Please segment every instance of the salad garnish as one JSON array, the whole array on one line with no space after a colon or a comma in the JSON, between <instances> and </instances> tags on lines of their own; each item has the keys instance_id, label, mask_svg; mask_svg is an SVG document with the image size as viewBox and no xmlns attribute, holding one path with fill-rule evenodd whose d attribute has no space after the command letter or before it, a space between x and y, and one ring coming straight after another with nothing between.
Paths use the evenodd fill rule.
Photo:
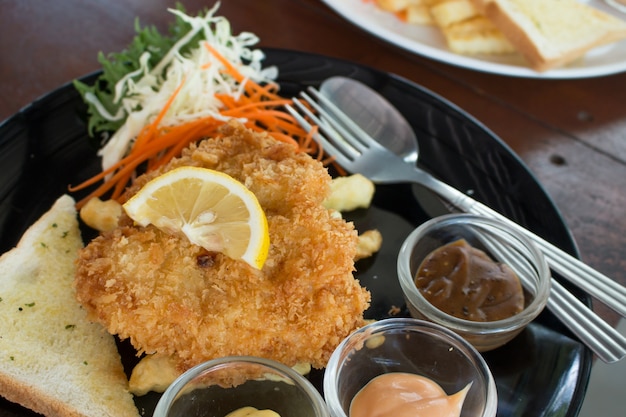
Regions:
<instances>
[{"instance_id":1,"label":"salad garnish","mask_svg":"<svg viewBox=\"0 0 626 417\"><path fill-rule=\"evenodd\" d=\"M141 28L136 20L137 35L127 50L105 57L101 52L98 56L104 70L95 83L90 86L78 81L74 83L88 106L89 122L88 127L90 136L101 136L99 154L102 158L102 172L69 190L77 191L102 182L92 193L78 203L79 207L92 197L99 197L111 191L111 198L119 198L138 168L153 169L175 157L190 143L209 136L214 136L221 125L231 119L237 119L247 127L259 131L266 131L279 140L291 143L300 151L311 153L322 159L322 154L318 146L290 115L278 108L292 101L278 95L278 85L275 81L279 71L274 67L263 67L264 52L252 47L260 41L257 36L249 32L232 35L230 22L224 17L215 15L220 2L210 9L193 17L186 14L181 7L169 10L176 18L167 35L161 35L155 27Z\"/></svg>"}]
</instances>

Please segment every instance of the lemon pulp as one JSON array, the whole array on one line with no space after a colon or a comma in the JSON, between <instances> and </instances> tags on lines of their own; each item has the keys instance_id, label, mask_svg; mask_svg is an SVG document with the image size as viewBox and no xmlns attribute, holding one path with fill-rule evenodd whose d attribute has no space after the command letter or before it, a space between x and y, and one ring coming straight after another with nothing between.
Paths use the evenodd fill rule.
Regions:
<instances>
[{"instance_id":1,"label":"lemon pulp","mask_svg":"<svg viewBox=\"0 0 626 417\"><path fill-rule=\"evenodd\" d=\"M267 257L269 246L269 234L266 216L255 195L240 182L226 174L218 171L197 167L180 167L159 176L149 182L123 205L126 212L138 225L145 226L151 224L167 233L184 235L193 243L211 251L223 253L231 258L245 261L256 269L261 269Z\"/></svg>"}]
</instances>

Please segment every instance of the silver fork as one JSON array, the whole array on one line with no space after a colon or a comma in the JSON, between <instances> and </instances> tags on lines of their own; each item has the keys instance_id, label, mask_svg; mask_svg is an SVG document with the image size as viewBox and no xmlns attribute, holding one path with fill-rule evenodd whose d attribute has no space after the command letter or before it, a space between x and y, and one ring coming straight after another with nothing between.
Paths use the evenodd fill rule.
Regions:
<instances>
[{"instance_id":1,"label":"silver fork","mask_svg":"<svg viewBox=\"0 0 626 417\"><path fill-rule=\"evenodd\" d=\"M294 97L294 103L298 109L320 128L321 133L317 137L326 152L334 157L337 163L350 172L360 173L376 183L416 182L429 189L462 211L499 219L528 236L542 251L552 269L624 317L626 317L626 288L506 217L429 174L412 163L408 163L388 149L381 145L358 126L330 101L313 88L307 89L323 106L306 93L301 93L301 97L314 108L321 118L314 114L298 99ZM311 123L290 105L287 109L305 129L312 129Z\"/></svg>"},{"instance_id":2,"label":"silver fork","mask_svg":"<svg viewBox=\"0 0 626 417\"><path fill-rule=\"evenodd\" d=\"M611 363L621 360L626 354L626 339L612 327L587 307L556 280L552 277L549 297L547 303L548 309L554 313L568 329L569 329L603 361L607 363ZM510 238L500 233L490 233L487 229L476 233L477 237L493 257L499 261L509 265L518 275L524 287L528 288L532 275L529 264L518 258L513 254L503 249L506 242L500 242Z\"/></svg>"},{"instance_id":3,"label":"silver fork","mask_svg":"<svg viewBox=\"0 0 626 417\"><path fill-rule=\"evenodd\" d=\"M325 152L334 157L337 163L350 172L360 173L376 183L414 182L421 184L463 211L500 219L525 234L535 242L544 253L551 268L626 318L626 288L598 272L492 209L433 177L413 164L408 164L401 158L380 144L366 133L331 102L313 88L308 88L309 92L315 99L303 92L301 96L320 116L315 114L296 97L293 101L299 112L291 106L285 107L307 131L317 125L323 134L317 134L316 140L320 142ZM613 362L626 355L626 339L606 323L585 305L569 293L557 281L556 290L550 296L555 298L547 306L586 344L606 362ZM602 321L600 328L595 325Z\"/></svg>"}]
</instances>

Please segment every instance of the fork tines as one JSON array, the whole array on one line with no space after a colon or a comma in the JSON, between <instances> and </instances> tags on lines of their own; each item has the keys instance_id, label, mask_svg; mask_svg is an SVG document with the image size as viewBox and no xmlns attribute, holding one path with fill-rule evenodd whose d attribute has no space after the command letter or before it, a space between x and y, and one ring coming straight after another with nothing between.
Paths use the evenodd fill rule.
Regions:
<instances>
[{"instance_id":1,"label":"fork tines","mask_svg":"<svg viewBox=\"0 0 626 417\"><path fill-rule=\"evenodd\" d=\"M315 124L321 133L317 133L314 137L328 154L334 156L336 161L341 165L349 161L353 161L361 155L370 145L362 139L368 135L342 111L315 88L309 86L308 91L311 95L304 92L299 93L301 98L294 98L293 102L298 111L289 105L285 106L288 111L306 131L311 131Z\"/></svg>"}]
</instances>

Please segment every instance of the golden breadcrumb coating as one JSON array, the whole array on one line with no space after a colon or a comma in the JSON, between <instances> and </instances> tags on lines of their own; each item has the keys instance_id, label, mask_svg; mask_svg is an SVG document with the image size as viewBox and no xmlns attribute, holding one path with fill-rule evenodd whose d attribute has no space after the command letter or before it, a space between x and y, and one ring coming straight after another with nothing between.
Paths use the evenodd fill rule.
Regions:
<instances>
[{"instance_id":1,"label":"golden breadcrumb coating","mask_svg":"<svg viewBox=\"0 0 626 417\"><path fill-rule=\"evenodd\" d=\"M230 355L252 355L274 359L291 366L305 361L317 368L324 367L337 344L351 332L364 324L363 313L369 305L370 295L353 276L358 235L352 224L333 216L322 204L329 191L330 177L323 166L306 154L295 152L292 146L277 141L265 134L255 133L232 121L223 127L220 137L205 140L186 149L182 156L159 170L139 177L126 194L127 199L149 180L166 171L184 165L200 166L224 172L244 183L257 197L267 216L271 243L268 258L261 271L218 253L210 253L182 238L166 234L153 227L137 227L124 215L118 228L101 234L81 251L77 265L76 285L78 298L94 319L104 324L108 331L130 341L139 352L173 355L183 370L208 359Z\"/></svg>"}]
</instances>

